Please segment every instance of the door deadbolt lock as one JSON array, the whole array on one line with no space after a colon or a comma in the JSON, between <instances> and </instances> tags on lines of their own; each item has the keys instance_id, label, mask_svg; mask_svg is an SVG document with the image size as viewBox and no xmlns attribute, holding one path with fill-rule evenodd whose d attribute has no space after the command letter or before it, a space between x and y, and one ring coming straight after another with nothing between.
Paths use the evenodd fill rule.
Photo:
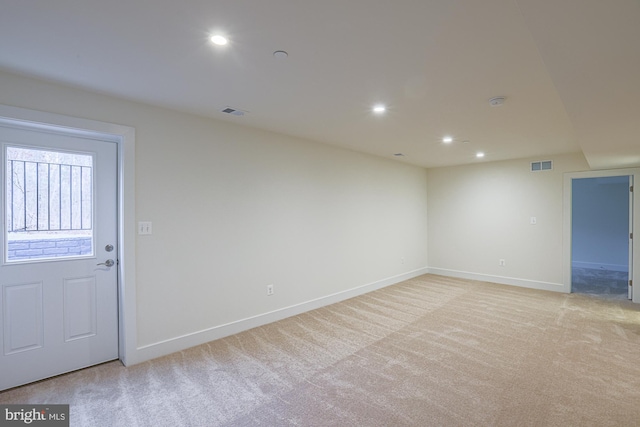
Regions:
<instances>
[{"instance_id":1,"label":"door deadbolt lock","mask_svg":"<svg viewBox=\"0 0 640 427\"><path fill-rule=\"evenodd\" d=\"M108 252L109 252L113 251L114 247L113 245L109 244L105 246L105 250Z\"/></svg>"},{"instance_id":2,"label":"door deadbolt lock","mask_svg":"<svg viewBox=\"0 0 640 427\"><path fill-rule=\"evenodd\" d=\"M96 265L105 265L107 267L112 267L115 263L113 259L108 259L103 263L99 263Z\"/></svg>"}]
</instances>

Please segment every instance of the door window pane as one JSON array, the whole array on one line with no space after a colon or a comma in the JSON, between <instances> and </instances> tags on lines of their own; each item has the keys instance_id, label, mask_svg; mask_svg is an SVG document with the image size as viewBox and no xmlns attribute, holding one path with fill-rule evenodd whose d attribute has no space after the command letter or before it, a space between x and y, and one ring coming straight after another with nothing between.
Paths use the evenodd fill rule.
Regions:
<instances>
[{"instance_id":1,"label":"door window pane","mask_svg":"<svg viewBox=\"0 0 640 427\"><path fill-rule=\"evenodd\" d=\"M85 153L60 152L8 146L6 150L6 169L5 180L6 262L93 256L93 156Z\"/></svg>"}]
</instances>

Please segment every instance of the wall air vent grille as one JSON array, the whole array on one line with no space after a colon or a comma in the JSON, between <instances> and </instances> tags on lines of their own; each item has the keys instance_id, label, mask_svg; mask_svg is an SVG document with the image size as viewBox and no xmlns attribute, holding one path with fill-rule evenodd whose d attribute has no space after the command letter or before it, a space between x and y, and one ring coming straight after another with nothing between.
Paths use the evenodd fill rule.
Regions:
<instances>
[{"instance_id":1,"label":"wall air vent grille","mask_svg":"<svg viewBox=\"0 0 640 427\"><path fill-rule=\"evenodd\" d=\"M221 111L221 112L229 114L236 116L241 116L245 115L246 112L241 110L232 108L231 107L227 107L222 110Z\"/></svg>"},{"instance_id":2,"label":"wall air vent grille","mask_svg":"<svg viewBox=\"0 0 640 427\"><path fill-rule=\"evenodd\" d=\"M532 162L531 165L531 171L534 172L544 171L548 171L553 169L553 162L550 160L546 161L540 161Z\"/></svg>"}]
</instances>

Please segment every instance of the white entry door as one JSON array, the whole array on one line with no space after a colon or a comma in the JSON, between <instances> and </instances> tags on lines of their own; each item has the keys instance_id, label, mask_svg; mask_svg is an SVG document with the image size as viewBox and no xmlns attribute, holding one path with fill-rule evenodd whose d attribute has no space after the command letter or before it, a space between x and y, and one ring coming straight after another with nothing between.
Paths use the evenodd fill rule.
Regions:
<instances>
[{"instance_id":1,"label":"white entry door","mask_svg":"<svg viewBox=\"0 0 640 427\"><path fill-rule=\"evenodd\" d=\"M0 125L0 147L2 151L2 218L0 279L0 390L9 388L118 358L117 257L117 147L115 143L76 135Z\"/></svg>"}]
</instances>

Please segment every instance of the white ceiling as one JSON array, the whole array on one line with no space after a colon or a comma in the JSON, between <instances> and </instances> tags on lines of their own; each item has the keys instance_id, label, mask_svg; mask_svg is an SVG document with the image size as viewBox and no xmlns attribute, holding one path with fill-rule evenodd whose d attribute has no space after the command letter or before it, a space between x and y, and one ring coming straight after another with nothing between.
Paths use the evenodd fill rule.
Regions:
<instances>
[{"instance_id":1,"label":"white ceiling","mask_svg":"<svg viewBox=\"0 0 640 427\"><path fill-rule=\"evenodd\" d=\"M593 168L640 166L640 0L270 0L108 0L0 0L0 68L95 91L327 143L427 167L549 155L582 151ZM207 38L216 31L226 34L231 42L224 48L213 46ZM379 101L389 106L384 116L371 114L371 106ZM228 106L248 111L243 117L230 116L219 111ZM502 107L490 107L488 99L495 96L507 97ZM279 61L271 53L285 49L290 57ZM455 138L449 146L440 141L445 134ZM475 158L477 150L487 153L482 161Z\"/></svg>"}]
</instances>

